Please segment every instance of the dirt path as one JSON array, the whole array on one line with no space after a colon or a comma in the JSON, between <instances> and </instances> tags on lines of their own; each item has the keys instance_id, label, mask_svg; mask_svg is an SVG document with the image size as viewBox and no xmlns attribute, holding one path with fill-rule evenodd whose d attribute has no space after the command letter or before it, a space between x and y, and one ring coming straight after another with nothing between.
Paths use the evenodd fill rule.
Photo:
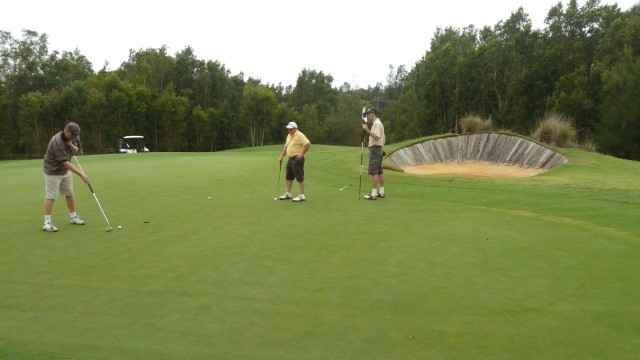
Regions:
<instances>
[{"instance_id":1,"label":"dirt path","mask_svg":"<svg viewBox=\"0 0 640 360\"><path fill-rule=\"evenodd\" d=\"M416 174L423 174L447 176L481 177L494 178L515 178L530 177L544 172L544 169L532 168L526 168L518 166L502 165L484 162L467 161L462 163L428 164L414 166L408 167L404 167L405 172Z\"/></svg>"}]
</instances>

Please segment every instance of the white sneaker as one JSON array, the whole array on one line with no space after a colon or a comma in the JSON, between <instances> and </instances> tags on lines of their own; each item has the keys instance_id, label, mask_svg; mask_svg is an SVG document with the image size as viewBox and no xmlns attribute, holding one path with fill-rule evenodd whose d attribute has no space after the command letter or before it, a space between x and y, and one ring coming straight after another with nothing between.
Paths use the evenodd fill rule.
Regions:
<instances>
[{"instance_id":1,"label":"white sneaker","mask_svg":"<svg viewBox=\"0 0 640 360\"><path fill-rule=\"evenodd\" d=\"M75 217L70 219L70 224L83 225L86 223L78 217L77 216Z\"/></svg>"},{"instance_id":2,"label":"white sneaker","mask_svg":"<svg viewBox=\"0 0 640 360\"><path fill-rule=\"evenodd\" d=\"M287 200L292 198L291 195L292 194L286 193L285 194L279 197L278 199L281 200Z\"/></svg>"},{"instance_id":3,"label":"white sneaker","mask_svg":"<svg viewBox=\"0 0 640 360\"><path fill-rule=\"evenodd\" d=\"M307 200L306 199L304 195L301 194L295 198L293 198L294 203L295 202L299 202Z\"/></svg>"},{"instance_id":4,"label":"white sneaker","mask_svg":"<svg viewBox=\"0 0 640 360\"><path fill-rule=\"evenodd\" d=\"M56 232L59 230L51 223L46 223L48 224L44 224L43 229L44 231L51 232Z\"/></svg>"}]
</instances>

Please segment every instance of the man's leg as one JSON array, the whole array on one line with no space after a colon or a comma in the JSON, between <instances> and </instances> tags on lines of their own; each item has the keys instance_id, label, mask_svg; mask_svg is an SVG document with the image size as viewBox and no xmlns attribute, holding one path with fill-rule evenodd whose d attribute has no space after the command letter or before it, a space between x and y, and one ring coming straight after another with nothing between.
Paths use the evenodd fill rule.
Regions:
<instances>
[{"instance_id":1,"label":"man's leg","mask_svg":"<svg viewBox=\"0 0 640 360\"><path fill-rule=\"evenodd\" d=\"M292 167L291 160L290 158L287 162L285 170L286 189L286 193L279 198L282 200L291 199L291 191L294 177Z\"/></svg>"},{"instance_id":2,"label":"man's leg","mask_svg":"<svg viewBox=\"0 0 640 360\"><path fill-rule=\"evenodd\" d=\"M61 178L57 176L50 176L45 174L45 187L44 216L44 223L43 230L50 232L57 232L58 230L52 223L52 211L55 199L57 198Z\"/></svg>"},{"instance_id":3,"label":"man's leg","mask_svg":"<svg viewBox=\"0 0 640 360\"><path fill-rule=\"evenodd\" d=\"M298 202L306 200L306 198L304 194L305 188L305 184L304 180L298 183L299 185L300 191L299 195L295 198L293 200L294 202Z\"/></svg>"},{"instance_id":4,"label":"man's leg","mask_svg":"<svg viewBox=\"0 0 640 360\"><path fill-rule=\"evenodd\" d=\"M66 196L66 202L70 213L75 213L76 211L75 203L75 199L74 195L70 195L72 196Z\"/></svg>"},{"instance_id":5,"label":"man's leg","mask_svg":"<svg viewBox=\"0 0 640 360\"><path fill-rule=\"evenodd\" d=\"M58 230L52 223L51 216L54 200L55 199L45 199L44 206L44 210L45 214L44 219L44 223L43 230L49 232L57 232Z\"/></svg>"},{"instance_id":6,"label":"man's leg","mask_svg":"<svg viewBox=\"0 0 640 360\"><path fill-rule=\"evenodd\" d=\"M45 199L44 205L44 209L45 215L46 215L50 216L52 213L53 203L54 205L54 199Z\"/></svg>"},{"instance_id":7,"label":"man's leg","mask_svg":"<svg viewBox=\"0 0 640 360\"><path fill-rule=\"evenodd\" d=\"M73 224L80 225L84 225L84 221L79 218L76 213L75 206L75 199L74 195L69 195L71 196L66 196L67 206L69 210L70 219L70 223Z\"/></svg>"},{"instance_id":8,"label":"man's leg","mask_svg":"<svg viewBox=\"0 0 640 360\"><path fill-rule=\"evenodd\" d=\"M306 199L304 194L305 190L304 166L304 158L296 160L295 164L293 168L296 181L298 182L300 191L298 196L292 200L295 202L303 201Z\"/></svg>"}]
</instances>

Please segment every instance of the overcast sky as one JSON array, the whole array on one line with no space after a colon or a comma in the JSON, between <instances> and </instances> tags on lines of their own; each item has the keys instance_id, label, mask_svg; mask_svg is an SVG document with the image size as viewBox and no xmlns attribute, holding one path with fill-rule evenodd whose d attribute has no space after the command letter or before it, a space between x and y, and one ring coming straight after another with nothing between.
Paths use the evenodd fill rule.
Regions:
<instances>
[{"instance_id":1,"label":"overcast sky","mask_svg":"<svg viewBox=\"0 0 640 360\"><path fill-rule=\"evenodd\" d=\"M92 62L95 71L100 70L107 60L109 70L113 70L128 59L129 51L166 46L171 56L191 45L198 60L218 60L234 75L243 72L245 80L250 76L272 84L294 85L299 73L305 68L331 74L336 88L345 82L363 88L380 82L385 84L390 65L397 67L404 64L409 71L429 48L430 40L437 27L493 26L506 19L521 6L530 17L534 27L543 29L547 11L560 0L449 0L434 2L421 2L414 0L335 0L315 1L293 0L247 0L209 1L204 0L158 1L113 0L107 1L77 0L9 0L0 7L0 30L9 31L14 38L21 38L23 28L48 34L49 51L72 51L76 48ZM623 10L627 10L639 0L602 1L602 4L617 4ZM577 2L581 7L586 0L581 0Z\"/></svg>"}]
</instances>

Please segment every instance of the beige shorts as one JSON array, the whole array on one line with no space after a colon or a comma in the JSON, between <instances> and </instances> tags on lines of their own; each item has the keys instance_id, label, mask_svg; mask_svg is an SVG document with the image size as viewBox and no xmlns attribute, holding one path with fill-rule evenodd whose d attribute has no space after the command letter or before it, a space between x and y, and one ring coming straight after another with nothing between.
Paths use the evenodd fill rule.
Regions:
<instances>
[{"instance_id":1,"label":"beige shorts","mask_svg":"<svg viewBox=\"0 0 640 360\"><path fill-rule=\"evenodd\" d=\"M64 175L50 175L44 174L45 178L46 192L46 199L56 199L59 194L66 196L73 196L73 175L71 171L69 171Z\"/></svg>"}]
</instances>

